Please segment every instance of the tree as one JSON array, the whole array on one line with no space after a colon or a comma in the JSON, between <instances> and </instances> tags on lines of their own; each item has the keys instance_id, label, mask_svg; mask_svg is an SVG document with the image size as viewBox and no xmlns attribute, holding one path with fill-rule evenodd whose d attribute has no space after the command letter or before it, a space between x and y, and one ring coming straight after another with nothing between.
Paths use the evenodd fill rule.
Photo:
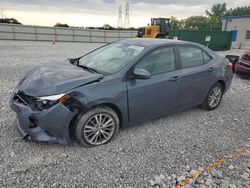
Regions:
<instances>
[{"instance_id":1,"label":"tree","mask_svg":"<svg viewBox=\"0 0 250 188\"><path fill-rule=\"evenodd\" d=\"M107 24L104 24L103 27L99 28L101 29L108 30L112 30L115 29L111 26Z\"/></svg>"},{"instance_id":2,"label":"tree","mask_svg":"<svg viewBox=\"0 0 250 188\"><path fill-rule=\"evenodd\" d=\"M212 28L221 30L222 22L222 17L226 15L228 11L227 12L227 7L226 3L221 3L223 4L214 4L211 9L210 11L206 10L206 13L209 17L209 24L211 28L212 26Z\"/></svg>"},{"instance_id":3,"label":"tree","mask_svg":"<svg viewBox=\"0 0 250 188\"><path fill-rule=\"evenodd\" d=\"M91 26L89 27L85 27L88 29L98 29L95 27Z\"/></svg>"},{"instance_id":4,"label":"tree","mask_svg":"<svg viewBox=\"0 0 250 188\"><path fill-rule=\"evenodd\" d=\"M22 25L20 22L13 18L1 18L0 21L0 23L4 23L15 24L21 24Z\"/></svg>"},{"instance_id":5,"label":"tree","mask_svg":"<svg viewBox=\"0 0 250 188\"><path fill-rule=\"evenodd\" d=\"M202 16L192 16L190 17L185 20L185 24L184 28L189 29L207 30L209 29L209 18Z\"/></svg>"},{"instance_id":6,"label":"tree","mask_svg":"<svg viewBox=\"0 0 250 188\"><path fill-rule=\"evenodd\" d=\"M247 6L243 7L239 7L232 9L231 9L224 15L227 16L237 16L246 15L250 15L250 6Z\"/></svg>"},{"instance_id":7,"label":"tree","mask_svg":"<svg viewBox=\"0 0 250 188\"><path fill-rule=\"evenodd\" d=\"M188 29L209 30L221 30L222 26L222 17L227 16L235 16L246 15L250 15L250 6L240 7L235 8L233 9L227 10L227 6L225 2L220 4L214 4L211 8L210 10L206 10L206 15L209 17L199 16L192 16L188 18L183 20L179 20L175 17L171 17L170 28L173 29L179 29L183 28Z\"/></svg>"},{"instance_id":8,"label":"tree","mask_svg":"<svg viewBox=\"0 0 250 188\"><path fill-rule=\"evenodd\" d=\"M66 24L56 23L54 27L68 27L70 26Z\"/></svg>"},{"instance_id":9,"label":"tree","mask_svg":"<svg viewBox=\"0 0 250 188\"><path fill-rule=\"evenodd\" d=\"M179 29L183 27L184 26L181 20L180 22L176 17L172 16L170 19L170 28L173 29Z\"/></svg>"}]
</instances>

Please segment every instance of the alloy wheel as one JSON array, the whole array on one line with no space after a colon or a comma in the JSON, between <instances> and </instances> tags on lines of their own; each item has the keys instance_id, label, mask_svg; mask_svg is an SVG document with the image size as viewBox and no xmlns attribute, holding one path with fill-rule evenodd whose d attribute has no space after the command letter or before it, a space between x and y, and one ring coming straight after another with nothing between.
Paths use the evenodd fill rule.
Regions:
<instances>
[{"instance_id":1,"label":"alloy wheel","mask_svg":"<svg viewBox=\"0 0 250 188\"><path fill-rule=\"evenodd\" d=\"M222 91L220 87L217 86L213 88L210 93L208 97L208 105L212 108L214 108L219 104L222 97Z\"/></svg>"},{"instance_id":2,"label":"alloy wheel","mask_svg":"<svg viewBox=\"0 0 250 188\"><path fill-rule=\"evenodd\" d=\"M97 146L105 143L109 141L112 137L115 131L115 121L111 115L103 113L98 113L100 114L96 114L90 118L89 119L84 127L83 131L83 135L85 139L89 144Z\"/></svg>"}]
</instances>

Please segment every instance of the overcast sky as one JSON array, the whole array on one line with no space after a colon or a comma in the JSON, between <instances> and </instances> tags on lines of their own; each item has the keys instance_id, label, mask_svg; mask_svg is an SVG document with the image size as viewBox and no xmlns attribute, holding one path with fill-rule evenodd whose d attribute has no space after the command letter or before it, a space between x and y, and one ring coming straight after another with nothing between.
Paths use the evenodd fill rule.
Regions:
<instances>
[{"instance_id":1,"label":"overcast sky","mask_svg":"<svg viewBox=\"0 0 250 188\"><path fill-rule=\"evenodd\" d=\"M19 20L22 24L52 26L57 22L66 23L72 26L101 26L106 23L117 27L118 17L118 8L121 0L0 0L0 8L2 8L4 13L4 17L13 17ZM229 0L219 1L197 0L130 0L130 26L136 27L143 26L150 22L150 17L169 17L174 16L180 19L195 15L205 15L205 10L210 9L213 4L226 2L229 9L239 6L250 6L250 0Z\"/></svg>"}]
</instances>

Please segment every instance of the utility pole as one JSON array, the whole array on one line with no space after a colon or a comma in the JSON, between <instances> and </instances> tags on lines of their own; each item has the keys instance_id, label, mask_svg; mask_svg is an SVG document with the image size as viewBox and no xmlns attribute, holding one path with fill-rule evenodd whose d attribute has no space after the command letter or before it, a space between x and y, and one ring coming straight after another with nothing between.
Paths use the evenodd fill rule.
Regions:
<instances>
[{"instance_id":1,"label":"utility pole","mask_svg":"<svg viewBox=\"0 0 250 188\"><path fill-rule=\"evenodd\" d=\"M129 28L130 26L130 9L129 0L125 0L125 20L124 24L125 28Z\"/></svg>"},{"instance_id":2,"label":"utility pole","mask_svg":"<svg viewBox=\"0 0 250 188\"><path fill-rule=\"evenodd\" d=\"M122 14L122 6L120 3L119 10L118 25L118 28L122 28L123 27Z\"/></svg>"},{"instance_id":3,"label":"utility pole","mask_svg":"<svg viewBox=\"0 0 250 188\"><path fill-rule=\"evenodd\" d=\"M4 15L2 7L1 10L1 18L4 19Z\"/></svg>"}]
</instances>

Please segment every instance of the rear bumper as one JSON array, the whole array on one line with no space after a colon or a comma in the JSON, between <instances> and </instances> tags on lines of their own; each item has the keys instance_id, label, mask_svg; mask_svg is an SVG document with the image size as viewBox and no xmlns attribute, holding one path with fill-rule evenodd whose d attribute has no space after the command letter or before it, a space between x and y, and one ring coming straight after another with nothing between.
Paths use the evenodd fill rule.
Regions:
<instances>
[{"instance_id":1,"label":"rear bumper","mask_svg":"<svg viewBox=\"0 0 250 188\"><path fill-rule=\"evenodd\" d=\"M224 94L228 91L232 83L232 79L226 83L225 87Z\"/></svg>"},{"instance_id":2,"label":"rear bumper","mask_svg":"<svg viewBox=\"0 0 250 188\"><path fill-rule=\"evenodd\" d=\"M17 130L22 137L28 139L28 140L46 142L65 144L70 144L71 140L69 132L69 128L71 121L75 115L75 114L68 109L64 106L60 104L54 106L47 110L41 111L34 111L28 107L15 101L11 99L10 103L10 107L16 112L17 118L16 124Z\"/></svg>"},{"instance_id":3,"label":"rear bumper","mask_svg":"<svg viewBox=\"0 0 250 188\"><path fill-rule=\"evenodd\" d=\"M225 75L223 81L224 79L225 85L224 94L228 91L232 83L233 78L233 74L234 74L232 70L229 70Z\"/></svg>"}]
</instances>

